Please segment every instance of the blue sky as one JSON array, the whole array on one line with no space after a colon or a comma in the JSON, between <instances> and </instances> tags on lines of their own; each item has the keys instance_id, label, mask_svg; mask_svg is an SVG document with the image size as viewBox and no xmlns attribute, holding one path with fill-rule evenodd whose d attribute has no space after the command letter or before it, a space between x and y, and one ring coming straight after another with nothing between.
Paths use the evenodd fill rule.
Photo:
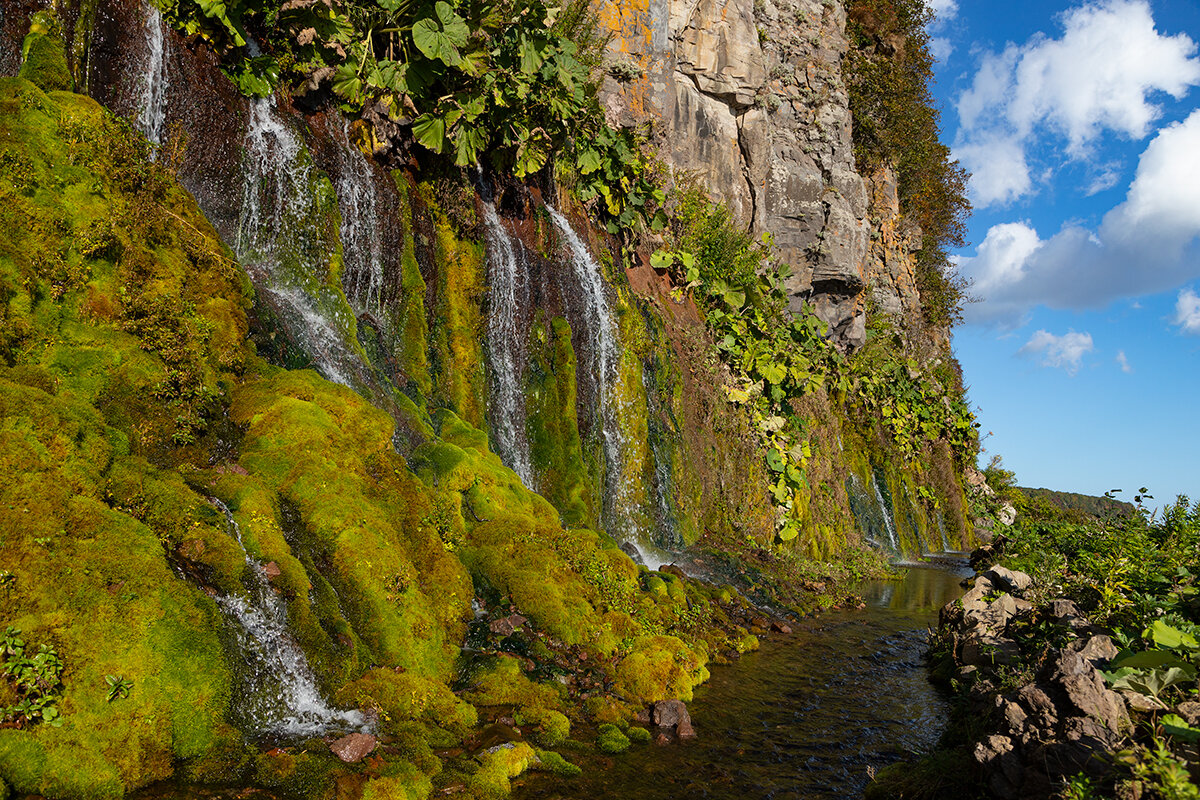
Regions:
<instances>
[{"instance_id":1,"label":"blue sky","mask_svg":"<svg viewBox=\"0 0 1200 800\"><path fill-rule=\"evenodd\" d=\"M956 253L960 271L974 282L966 323L955 331L955 345L985 437L982 462L999 453L1022 484L1095 494L1121 487L1128 499L1143 485L1161 502L1181 493L1200 498L1200 247L1200 7L1194 0L1104 0L1068 2L929 0L938 15L932 27L944 140L972 174L969 245Z\"/></svg>"}]
</instances>

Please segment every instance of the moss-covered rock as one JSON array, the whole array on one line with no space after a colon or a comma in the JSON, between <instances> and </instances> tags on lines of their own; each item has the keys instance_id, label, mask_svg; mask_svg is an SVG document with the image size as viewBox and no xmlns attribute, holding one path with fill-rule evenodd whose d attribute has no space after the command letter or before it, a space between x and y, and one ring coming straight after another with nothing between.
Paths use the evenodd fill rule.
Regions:
<instances>
[{"instance_id":1,"label":"moss-covered rock","mask_svg":"<svg viewBox=\"0 0 1200 800\"><path fill-rule=\"evenodd\" d=\"M629 748L631 741L615 724L607 723L599 726L596 742L598 748L602 753L615 754L623 752Z\"/></svg>"}]
</instances>

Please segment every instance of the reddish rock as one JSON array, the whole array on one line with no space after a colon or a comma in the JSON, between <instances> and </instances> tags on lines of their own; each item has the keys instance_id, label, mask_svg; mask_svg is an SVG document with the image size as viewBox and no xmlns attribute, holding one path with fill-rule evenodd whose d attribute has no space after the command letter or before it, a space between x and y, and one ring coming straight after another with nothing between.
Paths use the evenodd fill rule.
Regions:
<instances>
[{"instance_id":1,"label":"reddish rock","mask_svg":"<svg viewBox=\"0 0 1200 800\"><path fill-rule=\"evenodd\" d=\"M780 620L773 620L771 623L771 630L775 632L788 634L792 633L792 630L788 624Z\"/></svg>"},{"instance_id":2,"label":"reddish rock","mask_svg":"<svg viewBox=\"0 0 1200 800\"><path fill-rule=\"evenodd\" d=\"M263 572L268 580L272 580L280 576L282 572L280 568L276 562L270 561L263 565Z\"/></svg>"},{"instance_id":3,"label":"reddish rock","mask_svg":"<svg viewBox=\"0 0 1200 800\"><path fill-rule=\"evenodd\" d=\"M641 725L649 725L652 721L651 707L647 706L638 711L635 715L635 721Z\"/></svg>"},{"instance_id":4,"label":"reddish rock","mask_svg":"<svg viewBox=\"0 0 1200 800\"><path fill-rule=\"evenodd\" d=\"M526 623L528 619L518 614L513 614L509 616L494 620L489 623L489 628L492 633L498 636L504 637L512 634Z\"/></svg>"},{"instance_id":5,"label":"reddish rock","mask_svg":"<svg viewBox=\"0 0 1200 800\"><path fill-rule=\"evenodd\" d=\"M677 699L655 702L653 713L653 721L656 726L667 728L674 727L685 722L690 724L690 715L683 701Z\"/></svg>"},{"instance_id":6,"label":"reddish rock","mask_svg":"<svg viewBox=\"0 0 1200 800\"><path fill-rule=\"evenodd\" d=\"M659 731L655 736L653 742L657 746L664 746L668 745L672 742L670 735L663 731Z\"/></svg>"},{"instance_id":7,"label":"reddish rock","mask_svg":"<svg viewBox=\"0 0 1200 800\"><path fill-rule=\"evenodd\" d=\"M676 734L681 740L695 738L697 735L693 727L688 719L684 719L679 722L676 727Z\"/></svg>"},{"instance_id":8,"label":"reddish rock","mask_svg":"<svg viewBox=\"0 0 1200 800\"><path fill-rule=\"evenodd\" d=\"M373 751L377 744L376 738L370 734L358 733L352 733L335 741L330 744L331 751L346 763L355 763L361 760Z\"/></svg>"}]
</instances>

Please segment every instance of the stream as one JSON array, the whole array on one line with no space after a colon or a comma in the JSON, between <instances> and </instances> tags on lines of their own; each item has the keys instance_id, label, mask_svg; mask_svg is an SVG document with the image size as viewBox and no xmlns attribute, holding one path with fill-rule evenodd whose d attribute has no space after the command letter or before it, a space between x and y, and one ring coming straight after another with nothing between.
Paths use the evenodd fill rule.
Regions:
<instances>
[{"instance_id":1,"label":"stream","mask_svg":"<svg viewBox=\"0 0 1200 800\"><path fill-rule=\"evenodd\" d=\"M635 744L606 769L584 764L584 775L573 779L534 777L513 793L516 800L556 800L568 798L637 798L641 800L680 798L806 800L860 796L872 771L936 745L949 715L948 703L929 681L922 658L927 628L936 627L938 610L961 594L960 575L942 569L914 568L900 581L866 583L860 590L866 609L834 612L800 622L791 635L775 635L731 665L713 667L710 681L698 689L689 710L699 738L691 742L661 747Z\"/></svg>"}]
</instances>

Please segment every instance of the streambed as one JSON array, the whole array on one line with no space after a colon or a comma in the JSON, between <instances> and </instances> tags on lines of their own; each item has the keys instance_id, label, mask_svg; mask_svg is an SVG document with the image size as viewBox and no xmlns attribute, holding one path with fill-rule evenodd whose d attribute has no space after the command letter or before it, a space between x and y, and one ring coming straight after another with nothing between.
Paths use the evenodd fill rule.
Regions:
<instances>
[{"instance_id":1,"label":"streambed","mask_svg":"<svg viewBox=\"0 0 1200 800\"><path fill-rule=\"evenodd\" d=\"M867 605L865 609L833 612L801 622L790 635L773 637L732 665L716 667L689 707L699 739L671 746L635 745L606 769L595 764L587 765L583 776L568 780L534 776L514 792L515 800L564 800L568 798L637 798L643 800L686 798L804 800L859 796L869 780L869 772L901 759L906 753L931 749L943 731L950 710L946 701L929 682L922 658L927 628L935 627L939 607L961 595L961 576L942 569L912 568L902 581L868 583L860 591Z\"/></svg>"}]
</instances>

